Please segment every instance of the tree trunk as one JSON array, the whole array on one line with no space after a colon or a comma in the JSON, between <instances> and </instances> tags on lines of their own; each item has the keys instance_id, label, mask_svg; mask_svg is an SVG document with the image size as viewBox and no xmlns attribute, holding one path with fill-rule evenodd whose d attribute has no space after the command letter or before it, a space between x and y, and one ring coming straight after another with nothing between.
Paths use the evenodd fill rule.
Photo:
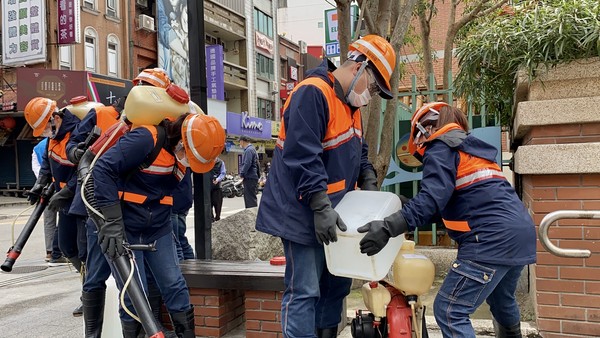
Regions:
<instances>
[{"instance_id":1,"label":"tree trunk","mask_svg":"<svg viewBox=\"0 0 600 338\"><path fill-rule=\"evenodd\" d=\"M392 27L391 39L390 43L396 52L396 66L391 78L390 84L395 98L388 101L384 116L381 133L373 132L374 130L378 130L379 122L376 128L371 126L371 121L376 117L378 121L380 116L379 112L381 108L376 106L372 108L369 120L369 125L371 129L367 139L369 143L369 158L374 167L377 174L377 178L378 186L380 186L384 179L388 169L390 160L394 133L394 125L396 121L398 101L397 96L399 81L400 51L404 41L404 37L410 24L413 8L418 0L404 0L402 1L393 1L392 6L400 6L398 10L391 10L396 13L400 13ZM379 143L379 147L375 146ZM379 133L381 136L379 140Z\"/></svg>"},{"instance_id":2,"label":"tree trunk","mask_svg":"<svg viewBox=\"0 0 600 338\"><path fill-rule=\"evenodd\" d=\"M350 42L351 29L350 18L350 0L336 0L338 20L338 40L340 47L340 59L342 63L345 59L348 52L348 46Z\"/></svg>"},{"instance_id":3,"label":"tree trunk","mask_svg":"<svg viewBox=\"0 0 600 338\"><path fill-rule=\"evenodd\" d=\"M452 68L452 54L454 39L457 33L456 24L456 20L457 0L452 0L450 14L448 22L448 28L444 45L443 75L443 88L448 89L449 85L449 81L448 74ZM448 97L446 93L443 100L448 101Z\"/></svg>"},{"instance_id":4,"label":"tree trunk","mask_svg":"<svg viewBox=\"0 0 600 338\"><path fill-rule=\"evenodd\" d=\"M434 74L433 65L433 60L431 48L430 35L431 32L430 21L427 20L427 15L426 11L422 11L418 13L418 14L422 47L425 81L428 87L429 87L429 81L427 81L429 74ZM434 88L426 88L429 90L433 90Z\"/></svg>"}]
</instances>

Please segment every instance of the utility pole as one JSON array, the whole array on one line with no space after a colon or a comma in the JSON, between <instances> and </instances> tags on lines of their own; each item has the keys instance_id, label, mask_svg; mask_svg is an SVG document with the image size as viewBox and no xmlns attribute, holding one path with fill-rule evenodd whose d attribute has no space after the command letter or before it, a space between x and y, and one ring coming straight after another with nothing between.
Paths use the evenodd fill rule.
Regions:
<instances>
[{"instance_id":1,"label":"utility pole","mask_svg":"<svg viewBox=\"0 0 600 338\"><path fill-rule=\"evenodd\" d=\"M207 87L205 58L204 7L204 0L188 0L188 18L197 18L188 21L189 60L190 74L190 98L201 107L204 112L207 112ZM196 259L212 259L211 237L212 221L212 214L210 202L210 174L199 174L193 173L194 193L194 217L195 243Z\"/></svg>"}]
</instances>

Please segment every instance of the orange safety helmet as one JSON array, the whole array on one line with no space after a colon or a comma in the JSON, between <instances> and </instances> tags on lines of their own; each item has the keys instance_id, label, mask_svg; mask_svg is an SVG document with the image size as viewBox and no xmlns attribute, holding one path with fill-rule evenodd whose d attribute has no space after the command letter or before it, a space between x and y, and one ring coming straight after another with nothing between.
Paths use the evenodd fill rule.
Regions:
<instances>
[{"instance_id":1,"label":"orange safety helmet","mask_svg":"<svg viewBox=\"0 0 600 338\"><path fill-rule=\"evenodd\" d=\"M47 98L41 97L35 97L29 101L24 110L24 116L26 120L33 130L33 136L38 137L42 134L46 126L52 115L55 111L57 107L56 101Z\"/></svg>"},{"instance_id":2,"label":"orange safety helmet","mask_svg":"<svg viewBox=\"0 0 600 338\"><path fill-rule=\"evenodd\" d=\"M197 173L205 173L209 171L213 168L215 159L221 154L225 144L225 132L221 125L215 117L203 114L190 114L184 120L181 131L182 135L182 141L187 159L190 165L191 170Z\"/></svg>"},{"instance_id":3,"label":"orange safety helmet","mask_svg":"<svg viewBox=\"0 0 600 338\"><path fill-rule=\"evenodd\" d=\"M427 121L436 120L439 116L439 110L443 107L450 106L444 102L432 102L424 105L415 113L411 119L411 129L410 136L408 142L409 153L416 157L416 152L422 157L425 149L421 146L422 142L416 145L415 140L419 140L418 134L423 133L424 127L422 124ZM427 114L431 112L436 113L437 116L431 116ZM424 137L428 138L429 136Z\"/></svg>"},{"instance_id":4,"label":"orange safety helmet","mask_svg":"<svg viewBox=\"0 0 600 338\"><path fill-rule=\"evenodd\" d=\"M374 74L379 88L381 89L380 96L387 99L392 99L394 96L391 90L390 80L396 64L396 54L391 44L382 37L377 35L367 35L355 41L349 45L349 52L357 51L365 55L368 60L370 65L375 68L376 72Z\"/></svg>"},{"instance_id":5,"label":"orange safety helmet","mask_svg":"<svg viewBox=\"0 0 600 338\"><path fill-rule=\"evenodd\" d=\"M151 69L146 69L142 70L136 78L132 81L134 85L138 85L142 81L146 82L156 87L166 88L172 83L164 69L160 68L153 68Z\"/></svg>"}]
</instances>

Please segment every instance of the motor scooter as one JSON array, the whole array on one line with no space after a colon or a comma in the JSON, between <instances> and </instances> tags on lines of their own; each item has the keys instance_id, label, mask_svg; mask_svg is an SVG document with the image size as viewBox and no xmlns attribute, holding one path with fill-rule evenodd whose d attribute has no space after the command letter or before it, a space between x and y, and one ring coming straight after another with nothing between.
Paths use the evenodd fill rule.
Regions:
<instances>
[{"instance_id":1,"label":"motor scooter","mask_svg":"<svg viewBox=\"0 0 600 338\"><path fill-rule=\"evenodd\" d=\"M435 268L433 264L426 256L414 252L415 242L406 240L397 255L387 276L381 281L373 281L363 284L361 291L363 300L368 311L357 310L356 315L351 324L351 333L354 338L402 338L406 337L419 338L428 338L425 317L425 306L420 302L419 297L429 292L435 277Z\"/></svg>"}]
</instances>

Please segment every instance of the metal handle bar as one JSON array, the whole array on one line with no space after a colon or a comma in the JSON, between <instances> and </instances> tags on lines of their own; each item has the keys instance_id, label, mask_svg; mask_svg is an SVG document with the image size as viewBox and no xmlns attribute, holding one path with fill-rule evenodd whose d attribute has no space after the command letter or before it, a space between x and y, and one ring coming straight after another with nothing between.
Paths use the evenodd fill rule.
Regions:
<instances>
[{"instance_id":1,"label":"metal handle bar","mask_svg":"<svg viewBox=\"0 0 600 338\"><path fill-rule=\"evenodd\" d=\"M549 226L556 221L560 219L600 219L600 211L563 210L559 210L550 213L543 218L539 227L539 236L541 244L546 250L552 254L560 257L583 258L587 258L591 256L590 250L568 249L561 249L553 244L548 237Z\"/></svg>"}]
</instances>

